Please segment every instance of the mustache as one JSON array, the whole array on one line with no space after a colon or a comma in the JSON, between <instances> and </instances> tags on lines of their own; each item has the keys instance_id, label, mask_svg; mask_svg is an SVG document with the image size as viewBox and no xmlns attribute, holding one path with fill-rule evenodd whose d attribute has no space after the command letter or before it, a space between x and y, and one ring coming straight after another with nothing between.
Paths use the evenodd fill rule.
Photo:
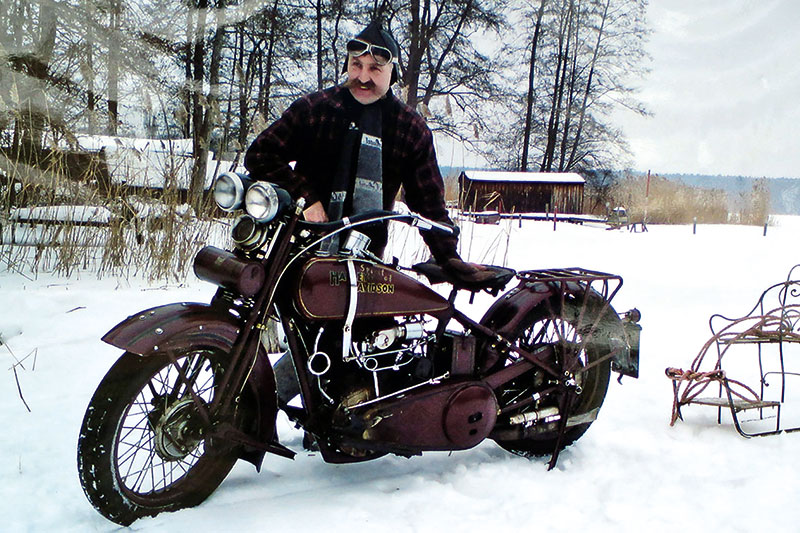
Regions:
<instances>
[{"instance_id":1,"label":"mustache","mask_svg":"<svg viewBox=\"0 0 800 533\"><path fill-rule=\"evenodd\" d=\"M362 87L371 90L375 88L375 83L371 81L364 83L360 82L357 78L352 78L347 80L343 85L347 88Z\"/></svg>"}]
</instances>

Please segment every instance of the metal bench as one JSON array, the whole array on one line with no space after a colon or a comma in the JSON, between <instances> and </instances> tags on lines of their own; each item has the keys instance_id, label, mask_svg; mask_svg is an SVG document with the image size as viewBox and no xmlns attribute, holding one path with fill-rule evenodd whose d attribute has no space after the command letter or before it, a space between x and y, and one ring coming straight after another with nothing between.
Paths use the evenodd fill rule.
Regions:
<instances>
[{"instance_id":1,"label":"metal bench","mask_svg":"<svg viewBox=\"0 0 800 533\"><path fill-rule=\"evenodd\" d=\"M744 437L768 435L798 430L800 426L785 429L781 424L781 408L786 399L787 377L800 375L786 369L785 350L789 344L800 343L800 264L791 268L785 281L772 285L763 292L750 312L740 318L729 318L719 314L712 315L708 321L712 336L703 346L688 370L670 367L666 369L666 376L672 380L674 397L671 426L679 419L683 420L681 408L690 404L712 406L718 409L717 423L721 423L723 409L729 410L736 430ZM731 357L732 350L738 352L737 357L741 356L743 346L749 346L757 356L759 382L756 387L749 386L742 381L731 379L725 369ZM774 410L775 425L773 429L751 432L744 429L738 413L750 410L757 410L758 421L766 419L765 411ZM774 400L765 398L766 389L772 377L778 377L781 391ZM716 348L716 359L712 368L705 370L703 364L712 348ZM770 345L777 350L777 363L768 364L766 350ZM702 396L711 384L717 384L717 396Z\"/></svg>"}]
</instances>

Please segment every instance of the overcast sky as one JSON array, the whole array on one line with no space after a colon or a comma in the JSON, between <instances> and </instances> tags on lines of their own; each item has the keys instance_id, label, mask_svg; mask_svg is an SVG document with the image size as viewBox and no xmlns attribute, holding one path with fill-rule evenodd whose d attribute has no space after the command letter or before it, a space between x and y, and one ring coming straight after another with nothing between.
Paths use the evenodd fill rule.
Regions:
<instances>
[{"instance_id":1,"label":"overcast sky","mask_svg":"<svg viewBox=\"0 0 800 533\"><path fill-rule=\"evenodd\" d=\"M800 178L800 25L800 0L650 0L648 19L653 32L647 48L652 57L651 72L642 83L641 99L653 113L653 117L639 118L630 113L620 113L617 120L629 139L636 169L664 173L674 172Z\"/></svg>"}]
</instances>

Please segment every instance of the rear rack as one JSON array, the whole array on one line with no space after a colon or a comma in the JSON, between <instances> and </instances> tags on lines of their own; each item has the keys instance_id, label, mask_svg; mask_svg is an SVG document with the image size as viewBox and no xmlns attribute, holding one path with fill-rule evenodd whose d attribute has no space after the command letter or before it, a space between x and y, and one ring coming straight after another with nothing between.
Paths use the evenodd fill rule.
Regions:
<instances>
[{"instance_id":1,"label":"rear rack","mask_svg":"<svg viewBox=\"0 0 800 533\"><path fill-rule=\"evenodd\" d=\"M599 328L607 310L612 309L610 303L622 286L623 282L621 276L582 268L562 268L558 269L530 270L518 272L517 276L522 282L520 287L535 292L540 292L543 286L561 296L561 309L569 293L576 296L582 295L578 319L581 324L590 304L596 317L588 329L582 331L581 345ZM639 373L639 341L641 328L637 323L642 316L636 308L618 316L622 319L620 337L613 335L609 338L609 353L601 359L612 358L612 370L620 373L620 379L625 375L636 378ZM601 297L602 301L598 302L591 293Z\"/></svg>"},{"instance_id":2,"label":"rear rack","mask_svg":"<svg viewBox=\"0 0 800 533\"><path fill-rule=\"evenodd\" d=\"M530 270L517 272L517 278L527 283L533 284L537 283L558 284L562 287L570 283L583 284L587 290L592 289L601 294L604 300L610 302L623 285L623 279L617 275L575 267L573 268L565 268L534 270Z\"/></svg>"}]
</instances>

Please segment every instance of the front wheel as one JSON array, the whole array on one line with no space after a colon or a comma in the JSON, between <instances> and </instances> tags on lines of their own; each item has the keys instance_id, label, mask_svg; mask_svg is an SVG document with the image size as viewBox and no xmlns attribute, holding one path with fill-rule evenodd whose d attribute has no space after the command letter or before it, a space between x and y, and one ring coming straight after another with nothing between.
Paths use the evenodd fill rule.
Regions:
<instances>
[{"instance_id":1,"label":"front wheel","mask_svg":"<svg viewBox=\"0 0 800 533\"><path fill-rule=\"evenodd\" d=\"M78 441L78 467L81 484L92 505L106 518L121 525L128 525L140 517L197 505L207 498L229 473L237 458L236 450L216 444L204 437L207 427L202 415L210 404L227 365L226 354L217 349L193 349L174 353L174 361L165 353L151 353L143 357L132 353L124 353L102 380L87 409Z\"/></svg>"},{"instance_id":2,"label":"front wheel","mask_svg":"<svg viewBox=\"0 0 800 533\"><path fill-rule=\"evenodd\" d=\"M492 436L499 445L510 452L524 456L538 456L554 454L575 441L585 433L595 418L604 400L610 379L610 350L602 332L608 328L610 317L616 316L610 307L592 299L582 300L569 296L563 302L556 297L535 311L517 333L515 343L528 352L550 346L553 357L550 363L555 368L572 376L567 387L540 369L530 370L502 387L497 393L502 412ZM559 441L559 427L566 417L566 430ZM503 363L511 364L516 360L510 353ZM565 395L570 395L569 402L564 402ZM567 404L567 412L560 411Z\"/></svg>"}]
</instances>

